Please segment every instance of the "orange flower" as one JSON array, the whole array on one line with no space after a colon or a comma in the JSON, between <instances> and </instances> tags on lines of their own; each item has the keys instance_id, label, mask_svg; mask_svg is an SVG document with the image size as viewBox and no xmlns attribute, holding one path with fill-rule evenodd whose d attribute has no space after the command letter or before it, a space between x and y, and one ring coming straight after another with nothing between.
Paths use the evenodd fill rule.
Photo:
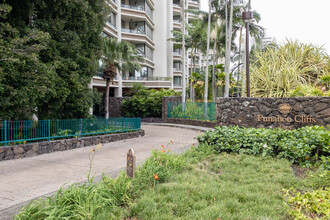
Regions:
<instances>
[{"instance_id":1,"label":"orange flower","mask_svg":"<svg viewBox=\"0 0 330 220\"><path fill-rule=\"evenodd\" d=\"M165 153L165 150L162 149L161 152L164 153Z\"/></svg>"},{"instance_id":2,"label":"orange flower","mask_svg":"<svg viewBox=\"0 0 330 220\"><path fill-rule=\"evenodd\" d=\"M154 174L154 179L156 180L160 179L159 178L157 174Z\"/></svg>"},{"instance_id":3,"label":"orange flower","mask_svg":"<svg viewBox=\"0 0 330 220\"><path fill-rule=\"evenodd\" d=\"M165 148L164 145L160 146L164 149Z\"/></svg>"},{"instance_id":4,"label":"orange flower","mask_svg":"<svg viewBox=\"0 0 330 220\"><path fill-rule=\"evenodd\" d=\"M307 156L304 158L307 160L310 158Z\"/></svg>"}]
</instances>

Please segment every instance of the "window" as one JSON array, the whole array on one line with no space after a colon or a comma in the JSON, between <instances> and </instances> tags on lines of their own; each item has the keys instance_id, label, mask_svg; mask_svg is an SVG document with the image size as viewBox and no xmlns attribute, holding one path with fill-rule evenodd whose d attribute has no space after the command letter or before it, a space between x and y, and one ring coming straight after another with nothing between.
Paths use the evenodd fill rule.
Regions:
<instances>
[{"instance_id":1,"label":"window","mask_svg":"<svg viewBox=\"0 0 330 220\"><path fill-rule=\"evenodd\" d=\"M112 11L109 16L106 20L106 24L107 24L115 28L116 26L116 16Z\"/></svg>"},{"instance_id":2,"label":"window","mask_svg":"<svg viewBox=\"0 0 330 220\"><path fill-rule=\"evenodd\" d=\"M181 77L179 76L174 76L173 78L173 82L174 86L181 86Z\"/></svg>"}]
</instances>

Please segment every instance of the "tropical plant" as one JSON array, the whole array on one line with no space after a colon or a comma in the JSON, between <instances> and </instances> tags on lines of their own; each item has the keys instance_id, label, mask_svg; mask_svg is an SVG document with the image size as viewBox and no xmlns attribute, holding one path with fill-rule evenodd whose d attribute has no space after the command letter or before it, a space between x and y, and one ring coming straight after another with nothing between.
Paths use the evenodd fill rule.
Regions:
<instances>
[{"instance_id":1,"label":"tropical plant","mask_svg":"<svg viewBox=\"0 0 330 220\"><path fill-rule=\"evenodd\" d=\"M137 50L134 45L128 42L124 41L119 42L113 38L104 38L104 56L103 58L104 62L103 77L106 81L105 105L105 118L109 118L109 99L110 83L112 83L117 74L117 69L120 74L122 71L133 70L137 70L141 68L140 64L137 62L143 59L137 54L139 54Z\"/></svg>"},{"instance_id":2,"label":"tropical plant","mask_svg":"<svg viewBox=\"0 0 330 220\"><path fill-rule=\"evenodd\" d=\"M135 89L138 88L133 96L128 99L124 100L121 107L123 111L125 116L130 117L140 117L144 118L149 117L161 117L162 111L162 97L169 96L179 96L179 93L174 91L175 90L164 90L166 89L154 90L155 89L150 90L139 88L136 85Z\"/></svg>"},{"instance_id":3,"label":"tropical plant","mask_svg":"<svg viewBox=\"0 0 330 220\"><path fill-rule=\"evenodd\" d=\"M7 39L0 40L1 48L10 48L13 44L16 48L10 52L25 51L19 55L15 54L16 63L7 60L2 62L6 75L5 79L6 85L0 87L5 89L5 94L0 94L2 107L7 106L9 110L2 108L6 113L2 116L12 120L19 119L31 119L32 114L36 114L39 119L78 118L88 117L90 108L96 100L96 94L87 86L97 71L97 63L101 56L102 41L101 34L103 30L106 17L109 11L109 7L104 0L86 1L79 0L75 1L59 0L55 1L41 0L2 0L12 8L6 19L1 19L1 23L9 25L16 30L0 34ZM11 37L16 38L17 41L9 42ZM2 56L10 55L1 51Z\"/></svg>"},{"instance_id":4,"label":"tropical plant","mask_svg":"<svg viewBox=\"0 0 330 220\"><path fill-rule=\"evenodd\" d=\"M255 59L251 66L251 94L255 97L277 97L300 96L311 96L326 95L329 87L322 85L322 79L326 79L330 71L330 61L329 57L322 48L308 44L303 44L296 41L288 41L277 48L271 47L266 49L264 52L257 52L255 55Z\"/></svg>"}]
</instances>

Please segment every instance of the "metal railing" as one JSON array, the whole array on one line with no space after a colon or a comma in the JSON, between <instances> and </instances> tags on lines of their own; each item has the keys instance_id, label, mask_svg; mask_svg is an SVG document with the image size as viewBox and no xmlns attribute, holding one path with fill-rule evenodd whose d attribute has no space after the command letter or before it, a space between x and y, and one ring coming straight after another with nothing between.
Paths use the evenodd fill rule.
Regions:
<instances>
[{"instance_id":1,"label":"metal railing","mask_svg":"<svg viewBox=\"0 0 330 220\"><path fill-rule=\"evenodd\" d=\"M121 7L135 10L144 11L145 11L145 8L142 6L136 6L124 4L121 4Z\"/></svg>"},{"instance_id":2,"label":"metal railing","mask_svg":"<svg viewBox=\"0 0 330 220\"><path fill-rule=\"evenodd\" d=\"M121 32L130 33L141 35L145 35L145 32L144 32L139 29L132 29L122 28L121 30L123 31Z\"/></svg>"},{"instance_id":3,"label":"metal railing","mask_svg":"<svg viewBox=\"0 0 330 220\"><path fill-rule=\"evenodd\" d=\"M205 107L204 103L193 102L185 103L184 104L180 102L169 102L168 105L168 118L181 118L188 119L201 120L216 121L216 103L213 102L207 103L207 114L204 114Z\"/></svg>"},{"instance_id":4,"label":"metal railing","mask_svg":"<svg viewBox=\"0 0 330 220\"><path fill-rule=\"evenodd\" d=\"M160 77L154 76L144 77L140 77L134 76L136 77L123 77L124 82L125 80L140 81L171 81L171 77Z\"/></svg>"},{"instance_id":5,"label":"metal railing","mask_svg":"<svg viewBox=\"0 0 330 220\"><path fill-rule=\"evenodd\" d=\"M106 24L110 26L115 29L116 29L116 25L112 23L110 22L112 21L106 21Z\"/></svg>"},{"instance_id":6,"label":"metal railing","mask_svg":"<svg viewBox=\"0 0 330 220\"><path fill-rule=\"evenodd\" d=\"M140 130L141 124L141 118L112 118L108 119L100 118L94 119L70 119L60 120L16 121L0 121L0 145L8 145L8 143L18 143L30 141L51 140L59 138L80 137L101 134L117 133Z\"/></svg>"},{"instance_id":7,"label":"metal railing","mask_svg":"<svg viewBox=\"0 0 330 220\"><path fill-rule=\"evenodd\" d=\"M182 68L180 67L173 67L173 71L177 72L181 72L182 70Z\"/></svg>"}]
</instances>

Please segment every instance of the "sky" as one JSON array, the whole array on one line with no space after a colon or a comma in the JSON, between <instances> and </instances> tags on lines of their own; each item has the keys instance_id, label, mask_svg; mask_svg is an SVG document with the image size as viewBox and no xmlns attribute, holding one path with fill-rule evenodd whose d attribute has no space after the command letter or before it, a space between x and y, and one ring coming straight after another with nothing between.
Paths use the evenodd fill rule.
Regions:
<instances>
[{"instance_id":1,"label":"sky","mask_svg":"<svg viewBox=\"0 0 330 220\"><path fill-rule=\"evenodd\" d=\"M251 4L252 10L255 10L260 13L261 17L260 25L264 27L266 30L267 37L274 37L277 43L283 43L286 39L297 40L303 43L309 43L323 47L330 56L330 0L278 0L274 1L266 0L251 0ZM208 0L201 0L201 9L207 11L208 11Z\"/></svg>"}]
</instances>

